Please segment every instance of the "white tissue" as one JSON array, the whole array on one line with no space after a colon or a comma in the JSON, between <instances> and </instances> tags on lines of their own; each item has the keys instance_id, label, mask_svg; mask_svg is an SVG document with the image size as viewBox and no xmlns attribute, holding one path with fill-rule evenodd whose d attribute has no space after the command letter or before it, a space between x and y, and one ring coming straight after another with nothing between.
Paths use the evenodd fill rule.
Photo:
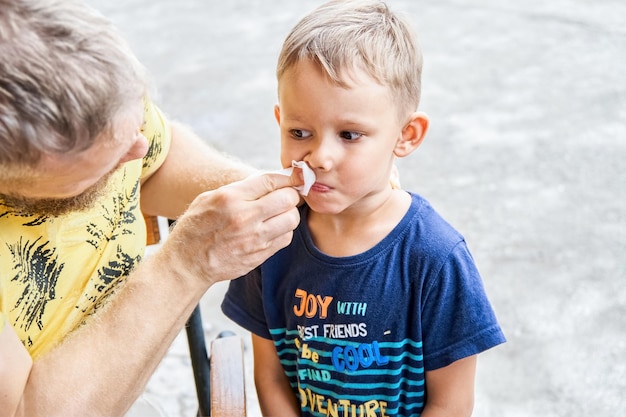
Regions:
<instances>
[{"instance_id":1,"label":"white tissue","mask_svg":"<svg viewBox=\"0 0 626 417\"><path fill-rule=\"evenodd\" d=\"M294 187L299 191L302 196L307 196L316 179L315 175L313 171L308 165L305 161L297 161L293 160L292 163L292 167L276 171L274 172L276 173L288 176L291 176L295 167L302 169L303 174L304 184L300 186Z\"/></svg>"}]
</instances>

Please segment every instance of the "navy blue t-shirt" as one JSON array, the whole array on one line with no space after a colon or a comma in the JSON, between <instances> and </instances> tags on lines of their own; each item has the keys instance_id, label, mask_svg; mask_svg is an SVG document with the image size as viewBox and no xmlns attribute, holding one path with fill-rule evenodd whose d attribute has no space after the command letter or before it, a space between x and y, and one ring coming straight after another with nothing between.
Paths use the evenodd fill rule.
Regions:
<instances>
[{"instance_id":1,"label":"navy blue t-shirt","mask_svg":"<svg viewBox=\"0 0 626 417\"><path fill-rule=\"evenodd\" d=\"M222 305L225 314L240 325L255 334L274 341L283 368L301 402L303 416L420 416L426 397L425 372L447 366L457 360L479 353L506 341L483 288L480 275L461 235L436 213L426 200L412 193L411 207L396 227L376 246L358 255L336 258L325 255L315 247L306 223L308 208L302 207L302 219L291 244L246 276L232 281Z\"/></svg>"}]
</instances>

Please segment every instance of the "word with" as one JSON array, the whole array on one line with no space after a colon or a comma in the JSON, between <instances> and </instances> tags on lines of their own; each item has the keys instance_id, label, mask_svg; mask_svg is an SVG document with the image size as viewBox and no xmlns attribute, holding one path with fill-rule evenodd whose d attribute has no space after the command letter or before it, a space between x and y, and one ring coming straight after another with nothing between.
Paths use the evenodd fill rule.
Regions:
<instances>
[{"instance_id":1,"label":"word with","mask_svg":"<svg viewBox=\"0 0 626 417\"><path fill-rule=\"evenodd\" d=\"M350 315L359 315L364 316L366 315L367 303L357 302L345 302L337 301L337 311L339 314Z\"/></svg>"}]
</instances>

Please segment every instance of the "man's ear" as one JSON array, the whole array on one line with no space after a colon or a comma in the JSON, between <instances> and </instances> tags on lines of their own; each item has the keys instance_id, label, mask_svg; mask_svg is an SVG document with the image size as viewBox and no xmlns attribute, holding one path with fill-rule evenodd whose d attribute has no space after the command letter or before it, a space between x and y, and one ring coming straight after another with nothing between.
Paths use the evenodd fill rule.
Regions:
<instances>
[{"instance_id":1,"label":"man's ear","mask_svg":"<svg viewBox=\"0 0 626 417\"><path fill-rule=\"evenodd\" d=\"M427 132L429 124L429 118L424 112L415 112L411 114L409 121L403 126L402 136L398 141L394 149L394 155L398 157L405 157L411 153L420 146Z\"/></svg>"},{"instance_id":2,"label":"man's ear","mask_svg":"<svg viewBox=\"0 0 626 417\"><path fill-rule=\"evenodd\" d=\"M274 106L274 115L277 122L280 126L280 108L278 104Z\"/></svg>"}]
</instances>

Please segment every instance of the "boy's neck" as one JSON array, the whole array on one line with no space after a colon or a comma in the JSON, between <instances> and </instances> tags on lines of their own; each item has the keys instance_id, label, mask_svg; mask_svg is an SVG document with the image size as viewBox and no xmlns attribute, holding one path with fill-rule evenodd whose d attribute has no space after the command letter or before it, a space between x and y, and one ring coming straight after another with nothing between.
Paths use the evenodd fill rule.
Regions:
<instances>
[{"instance_id":1,"label":"boy's neck","mask_svg":"<svg viewBox=\"0 0 626 417\"><path fill-rule=\"evenodd\" d=\"M321 252L334 257L343 257L355 255L362 253L373 247L389 234L405 215L411 203L411 196L403 190L393 190L385 201L373 208L361 211L353 209L337 214L330 215L309 211L307 222L314 244Z\"/></svg>"}]
</instances>

